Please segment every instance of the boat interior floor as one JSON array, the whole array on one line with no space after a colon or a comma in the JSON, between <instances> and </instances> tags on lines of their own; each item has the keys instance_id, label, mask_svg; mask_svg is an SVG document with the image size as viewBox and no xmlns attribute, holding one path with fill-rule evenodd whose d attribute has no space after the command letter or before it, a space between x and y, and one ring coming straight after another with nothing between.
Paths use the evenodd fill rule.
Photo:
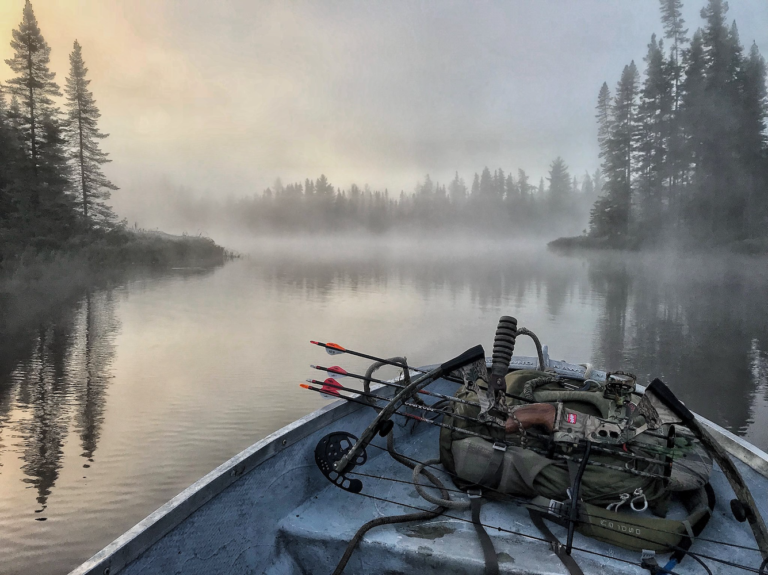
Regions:
<instances>
[{"instance_id":1,"label":"boat interior floor","mask_svg":"<svg viewBox=\"0 0 768 575\"><path fill-rule=\"evenodd\" d=\"M276 572L331 573L360 526L374 518L404 514L435 507L419 496L411 483L411 470L396 461L383 450L369 447L368 462L355 471L379 478L356 476L364 483L363 492L380 500L349 493L330 484L303 502L279 522L274 568ZM468 511L450 510L435 519L378 526L368 531L354 552L344 572L349 575L366 573L483 574L485 567L481 546ZM481 521L486 525L496 551L501 572L508 574L568 574L567 570L532 523L525 508L511 503L487 501L481 509ZM732 492L722 472L716 466L711 483L719 496L714 516L701 536L709 540L726 542L750 548L745 549L697 539L692 548L693 552L757 568L761 560L748 524L734 521L729 504ZM639 566L641 554L599 542L576 533L573 556L585 573L648 574ZM437 456L439 429L421 424L415 433L405 432L396 442L396 449L408 457L423 461ZM741 472L753 491L764 516L768 516L768 480L738 461ZM683 574L705 573L704 568L688 556L673 572ZM703 559L714 574L746 572L735 567L708 559ZM549 527L561 542L565 542L567 530L550 522ZM443 473L439 476L447 488L456 489L448 475ZM452 492L451 499L466 499L465 495ZM656 558L661 566L665 565L668 555ZM406 506L381 501L403 502ZM376 444L383 447L383 440L377 439ZM317 472L318 481L326 480Z\"/></svg>"}]
</instances>

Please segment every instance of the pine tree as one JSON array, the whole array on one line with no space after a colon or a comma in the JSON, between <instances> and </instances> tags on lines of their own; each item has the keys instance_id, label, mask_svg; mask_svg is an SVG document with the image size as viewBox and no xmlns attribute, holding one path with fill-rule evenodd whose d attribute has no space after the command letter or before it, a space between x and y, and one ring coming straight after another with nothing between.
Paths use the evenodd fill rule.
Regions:
<instances>
[{"instance_id":1,"label":"pine tree","mask_svg":"<svg viewBox=\"0 0 768 575\"><path fill-rule=\"evenodd\" d=\"M731 222L741 219L744 215L739 213L743 208L739 186L733 186L739 179L733 157L738 128L739 104L737 78L741 64L740 48L737 31L726 26L724 19L729 5L722 0L709 0L708 5L700 11L707 24L703 30L702 42L705 65L705 86L703 108L703 125L707 127L702 133L701 160L697 168L700 188L697 200L703 210L702 214L704 221L700 228L720 239L730 235Z\"/></svg>"},{"instance_id":2,"label":"pine tree","mask_svg":"<svg viewBox=\"0 0 768 575\"><path fill-rule=\"evenodd\" d=\"M594 188L594 195L599 197L602 193L604 184L604 180L601 168L597 168L592 175L592 180Z\"/></svg>"},{"instance_id":3,"label":"pine tree","mask_svg":"<svg viewBox=\"0 0 768 575\"><path fill-rule=\"evenodd\" d=\"M553 210L563 210L567 203L570 195L571 187L571 178L564 160L559 156L551 163L548 177L549 185L549 197L550 205Z\"/></svg>"},{"instance_id":4,"label":"pine tree","mask_svg":"<svg viewBox=\"0 0 768 575\"><path fill-rule=\"evenodd\" d=\"M0 83L0 245L5 244L9 241L11 222L14 210L10 187L14 178L13 173L14 165L17 159L16 154L16 148L8 113L3 85ZM0 249L0 263L5 256Z\"/></svg>"},{"instance_id":5,"label":"pine tree","mask_svg":"<svg viewBox=\"0 0 768 575\"><path fill-rule=\"evenodd\" d=\"M604 229L611 235L626 235L629 229L630 211L632 203L632 161L635 149L637 125L637 107L636 98L638 90L638 75L636 65L632 61L623 71L615 93L612 109L612 127L607 153L604 159L603 169L606 179L607 194L610 217L605 223Z\"/></svg>"},{"instance_id":6,"label":"pine tree","mask_svg":"<svg viewBox=\"0 0 768 575\"><path fill-rule=\"evenodd\" d=\"M669 134L669 121L672 114L672 95L673 87L666 73L667 68L664 58L663 45L653 35L648 46L646 76L641 93L640 103L638 107L638 134L636 171L638 175L637 187L640 197L643 217L646 223L657 225L661 223L663 193L662 186L666 173L666 163Z\"/></svg>"},{"instance_id":7,"label":"pine tree","mask_svg":"<svg viewBox=\"0 0 768 575\"><path fill-rule=\"evenodd\" d=\"M607 83L604 82L598 94L598 100L596 108L596 118L598 122L598 141L601 158L605 155L611 131L611 98L609 89Z\"/></svg>"},{"instance_id":8,"label":"pine tree","mask_svg":"<svg viewBox=\"0 0 768 575\"><path fill-rule=\"evenodd\" d=\"M766 64L755 43L753 43L748 57L745 62L742 80L743 84L742 90L743 106L739 132L741 136L740 142L742 150L740 154L744 166L746 193L745 222L749 237L756 237L760 232L760 228L765 225L765 220L768 215L768 192L766 188L768 174L764 170L766 154L766 117L768 105L766 87Z\"/></svg>"},{"instance_id":9,"label":"pine tree","mask_svg":"<svg viewBox=\"0 0 768 575\"><path fill-rule=\"evenodd\" d=\"M526 201L530 195L532 186L529 181L530 179L529 177L523 169L518 169L517 186L518 192L521 198Z\"/></svg>"},{"instance_id":10,"label":"pine tree","mask_svg":"<svg viewBox=\"0 0 768 575\"><path fill-rule=\"evenodd\" d=\"M475 172L471 190L471 195L474 199L478 198L480 191L480 180L479 175Z\"/></svg>"},{"instance_id":11,"label":"pine tree","mask_svg":"<svg viewBox=\"0 0 768 575\"><path fill-rule=\"evenodd\" d=\"M686 36L688 29L684 27L685 21L682 17L682 0L660 0L662 16L662 22L665 32L665 37L671 41L670 52L670 66L674 83L673 88L673 109L676 113L679 107L679 87L682 76L683 67L681 60L681 51L687 40Z\"/></svg>"},{"instance_id":12,"label":"pine tree","mask_svg":"<svg viewBox=\"0 0 768 575\"><path fill-rule=\"evenodd\" d=\"M682 91L680 113L683 138L683 162L682 183L686 188L685 204L690 204L695 190L700 186L700 179L703 172L700 168L703 154L703 148L706 137L706 113L707 109L706 96L706 63L704 55L703 33L698 29L693 35L690 47L684 54L685 66L685 76L681 85Z\"/></svg>"},{"instance_id":13,"label":"pine tree","mask_svg":"<svg viewBox=\"0 0 768 575\"><path fill-rule=\"evenodd\" d=\"M459 177L458 172L456 172L454 178L449 185L448 192L450 200L454 205L462 205L466 199L467 193L467 189L463 179Z\"/></svg>"},{"instance_id":14,"label":"pine tree","mask_svg":"<svg viewBox=\"0 0 768 575\"><path fill-rule=\"evenodd\" d=\"M109 136L98 131L97 124L100 114L92 94L88 87L91 81L85 78L88 71L83 60L81 46L76 40L70 58L70 72L66 82L66 89L68 131L67 135L69 156L76 178L76 186L80 192L80 206L86 227L94 225L104 228L111 226L115 218L111 208L105 202L110 196L110 192L119 189L102 174L101 166L110 161L107 154L100 150L98 141Z\"/></svg>"},{"instance_id":15,"label":"pine tree","mask_svg":"<svg viewBox=\"0 0 768 575\"><path fill-rule=\"evenodd\" d=\"M37 178L39 167L39 150L42 122L46 116L54 117L57 113L52 97L61 95L58 85L54 82L55 74L48 69L50 49L42 35L29 0L26 0L22 21L17 30L13 30L11 46L14 50L14 57L5 61L17 76L7 82L11 94L17 97L22 109L20 120L21 136L30 156L33 173ZM38 200L34 198L33 203L36 204Z\"/></svg>"},{"instance_id":16,"label":"pine tree","mask_svg":"<svg viewBox=\"0 0 768 575\"><path fill-rule=\"evenodd\" d=\"M684 139L680 109L682 96L681 87L684 68L682 54L683 47L688 40L686 36L688 30L682 17L682 0L660 0L665 37L671 41L670 54L667 65L672 79L672 114L669 120L668 153L666 164L666 172L669 179L670 194L670 201L676 214L680 211L680 188L685 170Z\"/></svg>"},{"instance_id":17,"label":"pine tree","mask_svg":"<svg viewBox=\"0 0 768 575\"><path fill-rule=\"evenodd\" d=\"M482 172L480 178L479 191L481 198L492 198L494 194L493 178L489 169L485 167Z\"/></svg>"}]
</instances>

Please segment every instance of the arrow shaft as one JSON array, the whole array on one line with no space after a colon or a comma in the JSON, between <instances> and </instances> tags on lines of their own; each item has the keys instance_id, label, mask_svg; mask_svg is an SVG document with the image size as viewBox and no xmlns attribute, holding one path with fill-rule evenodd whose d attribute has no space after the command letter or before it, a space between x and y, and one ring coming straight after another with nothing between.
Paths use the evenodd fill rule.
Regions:
<instances>
[{"instance_id":1,"label":"arrow shaft","mask_svg":"<svg viewBox=\"0 0 768 575\"><path fill-rule=\"evenodd\" d=\"M344 353L384 364L414 371L420 374L425 374L429 373L428 371L408 366L402 363L370 355L360 352L344 348L339 349L322 342L312 341L312 343L328 350ZM443 379L457 383L463 383L462 379L451 377L447 375L443 375Z\"/></svg>"},{"instance_id":2,"label":"arrow shaft","mask_svg":"<svg viewBox=\"0 0 768 575\"><path fill-rule=\"evenodd\" d=\"M349 377L355 379L377 383L392 387L401 389L406 386L388 381L363 376L358 374L354 374L346 371L342 372L337 372L326 367L313 365L312 367L317 370L326 371L332 378L334 374ZM448 400L454 402L479 407L479 403L469 401L424 389L421 389L419 393L430 396Z\"/></svg>"},{"instance_id":3,"label":"arrow shaft","mask_svg":"<svg viewBox=\"0 0 768 575\"><path fill-rule=\"evenodd\" d=\"M405 413L394 410L390 413L403 417L458 432L463 434L480 438L492 442L497 442L498 440L490 436L432 420L412 414ZM609 464L587 460L587 465L610 469L644 477L655 478L664 478L664 476L637 470L614 466ZM306 386L307 389L323 394L353 402L364 406L371 407L380 412L384 409L359 399L346 396L339 394L338 396L316 387ZM543 455L562 460L570 460L581 464L582 459L560 454L550 454L545 450L528 446L525 448ZM501 442L508 446L520 447L512 443L505 441ZM651 460L656 464L663 465L663 463L655 460ZM415 405L419 409L423 409L423 406ZM621 455L621 454L611 451L614 455ZM354 393L362 393L354 390ZM454 414L448 414L447 415L454 416Z\"/></svg>"}]
</instances>

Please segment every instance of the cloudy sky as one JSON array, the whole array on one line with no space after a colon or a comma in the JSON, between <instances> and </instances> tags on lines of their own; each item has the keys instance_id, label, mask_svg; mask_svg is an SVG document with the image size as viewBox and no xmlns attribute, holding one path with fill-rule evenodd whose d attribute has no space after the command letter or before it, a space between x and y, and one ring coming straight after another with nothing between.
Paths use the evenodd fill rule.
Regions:
<instances>
[{"instance_id":1,"label":"cloudy sky","mask_svg":"<svg viewBox=\"0 0 768 575\"><path fill-rule=\"evenodd\" d=\"M104 145L114 159L107 172L122 189L123 198L153 189L154 183L164 181L194 191L225 195L259 192L279 175L285 183L326 173L334 184L345 186L354 181L392 190L410 189L425 172L444 182L457 170L468 180L486 165L511 170L523 167L538 180L554 157L561 155L577 175L598 166L594 114L595 97L603 81L614 87L624 65L634 59L640 67L652 32L662 33L657 0L356 1L170 0L33 0L40 27L52 50L52 68L63 85L73 40L80 40L102 115L102 129L112 134ZM768 56L768 2L764 0L732 0L728 18L736 19L745 47L755 41ZM24 0L0 0L0 58L9 58L11 31L20 22ZM698 13L705 0L688 1L684 13L691 32L703 22ZM0 81L9 78L10 69L0 65Z\"/></svg>"}]
</instances>

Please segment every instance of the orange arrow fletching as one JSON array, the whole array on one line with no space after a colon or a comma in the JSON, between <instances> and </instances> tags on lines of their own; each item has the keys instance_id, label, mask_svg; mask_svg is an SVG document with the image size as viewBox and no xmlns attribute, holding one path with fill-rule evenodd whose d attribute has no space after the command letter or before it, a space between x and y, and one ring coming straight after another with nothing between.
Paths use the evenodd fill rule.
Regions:
<instances>
[{"instance_id":1,"label":"orange arrow fletching","mask_svg":"<svg viewBox=\"0 0 768 575\"><path fill-rule=\"evenodd\" d=\"M335 355L347 352L344 347L334 343L327 343L325 346L326 351L331 355Z\"/></svg>"}]
</instances>

